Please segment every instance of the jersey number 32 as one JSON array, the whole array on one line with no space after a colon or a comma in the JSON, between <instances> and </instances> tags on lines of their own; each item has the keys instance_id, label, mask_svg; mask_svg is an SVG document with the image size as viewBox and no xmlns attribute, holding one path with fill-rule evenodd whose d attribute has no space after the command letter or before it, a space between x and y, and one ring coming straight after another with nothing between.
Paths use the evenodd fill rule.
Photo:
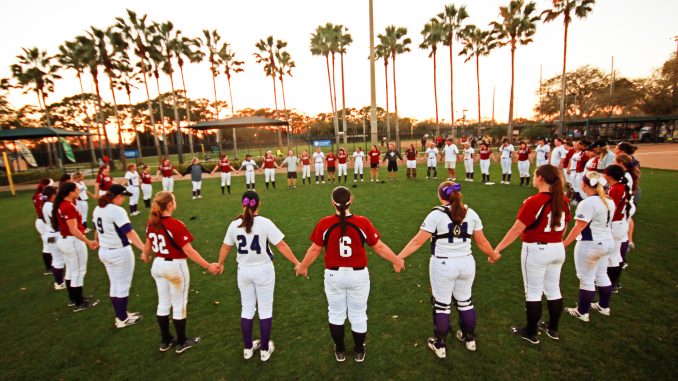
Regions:
<instances>
[{"instance_id":1,"label":"jersey number 32","mask_svg":"<svg viewBox=\"0 0 678 381\"><path fill-rule=\"evenodd\" d=\"M148 236L151 241L152 248L151 248L154 253L159 254L165 255L169 254L169 252L166 245L165 236L161 234L149 233Z\"/></svg>"}]
</instances>

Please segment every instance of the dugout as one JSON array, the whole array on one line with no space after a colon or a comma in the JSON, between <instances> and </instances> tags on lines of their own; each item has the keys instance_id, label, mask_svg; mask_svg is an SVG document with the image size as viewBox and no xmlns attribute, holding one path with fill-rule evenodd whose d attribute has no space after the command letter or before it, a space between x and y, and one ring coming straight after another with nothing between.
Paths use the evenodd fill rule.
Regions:
<instances>
[{"instance_id":1,"label":"dugout","mask_svg":"<svg viewBox=\"0 0 678 381\"><path fill-rule=\"evenodd\" d=\"M3 148L7 151L19 167L19 157L26 159L16 148L18 145L14 144L17 140L36 140L47 139L46 143L50 154L50 165L52 161L51 158L53 152L59 167L63 167L63 163L66 153L61 144L58 144L60 138L76 137L81 136L88 136L92 134L81 131L73 131L51 127L40 127L38 128L19 128L0 130L0 139L3 143ZM14 150L10 151L3 142L9 141L13 142ZM52 146L54 147L53 151Z\"/></svg>"}]
</instances>

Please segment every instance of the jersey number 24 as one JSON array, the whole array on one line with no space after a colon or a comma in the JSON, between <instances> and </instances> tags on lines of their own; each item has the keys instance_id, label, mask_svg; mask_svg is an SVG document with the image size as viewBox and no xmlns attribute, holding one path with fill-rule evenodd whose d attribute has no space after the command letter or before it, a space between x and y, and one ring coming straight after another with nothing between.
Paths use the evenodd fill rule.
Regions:
<instances>
[{"instance_id":1,"label":"jersey number 24","mask_svg":"<svg viewBox=\"0 0 678 381\"><path fill-rule=\"evenodd\" d=\"M261 247L259 241L259 235L253 235L252 240L248 250L247 245L247 240L245 235L239 235L235 238L237 238L238 242L238 246L237 250L239 254L247 254L251 251L256 252L256 254L261 254Z\"/></svg>"}]
</instances>

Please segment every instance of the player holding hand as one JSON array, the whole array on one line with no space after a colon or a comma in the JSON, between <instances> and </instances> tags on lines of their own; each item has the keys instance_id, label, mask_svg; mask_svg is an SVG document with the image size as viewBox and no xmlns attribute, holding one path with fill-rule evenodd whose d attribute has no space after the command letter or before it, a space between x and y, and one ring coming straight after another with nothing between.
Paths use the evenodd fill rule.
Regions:
<instances>
[{"instance_id":1,"label":"player holding hand","mask_svg":"<svg viewBox=\"0 0 678 381\"><path fill-rule=\"evenodd\" d=\"M174 174L180 176L184 176L172 166L170 159L164 159L159 167L156 175L158 176L162 175L162 187L163 191L173 192L174 184L174 177L173 179Z\"/></svg>"},{"instance_id":2,"label":"player holding hand","mask_svg":"<svg viewBox=\"0 0 678 381\"><path fill-rule=\"evenodd\" d=\"M210 174L214 174L218 170L220 171L221 183L221 191L223 196L225 193L225 189L227 186L228 194L230 194L231 187L231 172L235 172L229 160L227 155L222 155L222 156L219 162L214 168Z\"/></svg>"}]
</instances>

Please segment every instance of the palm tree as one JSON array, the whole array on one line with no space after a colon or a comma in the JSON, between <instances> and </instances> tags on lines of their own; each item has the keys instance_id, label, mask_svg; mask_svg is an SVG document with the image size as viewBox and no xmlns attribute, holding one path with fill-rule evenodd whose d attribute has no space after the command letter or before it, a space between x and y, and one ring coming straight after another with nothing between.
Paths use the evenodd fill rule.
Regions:
<instances>
[{"instance_id":1,"label":"palm tree","mask_svg":"<svg viewBox=\"0 0 678 381\"><path fill-rule=\"evenodd\" d=\"M124 55L119 61L117 65L117 70L119 74L120 80L118 84L118 90L124 90L127 96L128 102L127 106L129 110L132 127L135 135L135 140L138 152L137 161L138 163L140 159L143 159L143 153L135 119L135 109L132 102L131 97L132 88L135 88L132 82L139 81L138 72L136 71L131 63L128 55Z\"/></svg>"},{"instance_id":2,"label":"palm tree","mask_svg":"<svg viewBox=\"0 0 678 381\"><path fill-rule=\"evenodd\" d=\"M63 68L74 70L80 86L81 94L81 100L83 107L83 111L85 115L85 120L88 125L88 130L91 130L91 121L87 107L87 103L82 80L82 76L87 67L85 60L85 52L81 44L76 41L66 41L65 43L59 46L59 52L56 57L58 61ZM91 135L87 135L87 141L91 156L91 162L94 166L96 163L96 156L92 140Z\"/></svg>"},{"instance_id":3,"label":"palm tree","mask_svg":"<svg viewBox=\"0 0 678 381\"><path fill-rule=\"evenodd\" d=\"M428 56L433 58L433 70L434 92L435 109L436 119L436 135L439 135L440 132L438 106L437 87L437 67L436 56L438 44L443 43L444 31L443 26L437 19L433 18L426 24L421 32L423 40L419 47L425 50L430 48L431 52Z\"/></svg>"},{"instance_id":4,"label":"palm tree","mask_svg":"<svg viewBox=\"0 0 678 381\"><path fill-rule=\"evenodd\" d=\"M493 28L493 34L495 34L499 47L509 45L511 49L511 84L507 136L511 139L513 132L514 91L515 57L515 51L518 44L522 45L526 45L532 42L532 38L536 31L536 23L540 17L533 14L536 12L536 5L533 1L526 4L524 0L511 0L507 6L500 6L500 21L495 21L490 24Z\"/></svg>"},{"instance_id":5,"label":"palm tree","mask_svg":"<svg viewBox=\"0 0 678 381\"><path fill-rule=\"evenodd\" d=\"M182 85L184 94L185 102L187 123L190 125L191 121L189 99L187 93L183 69L185 63L184 59L187 59L191 63L200 63L204 57L204 53L199 49L200 45L200 39L192 39L184 36L177 40L174 46L175 51L174 51L181 76ZM193 141L193 135L189 130L189 148L191 156L194 156ZM234 133L235 135L235 129L233 129Z\"/></svg>"},{"instance_id":6,"label":"palm tree","mask_svg":"<svg viewBox=\"0 0 678 381\"><path fill-rule=\"evenodd\" d=\"M563 16L564 30L563 61L561 80L560 116L559 121L558 134L563 135L564 121L566 77L567 47L569 25L572 20L573 12L576 17L581 19L585 18L592 10L595 0L553 0L553 8L543 11L541 15L544 16L544 22L549 22L553 21L562 15Z\"/></svg>"},{"instance_id":7,"label":"palm tree","mask_svg":"<svg viewBox=\"0 0 678 381\"><path fill-rule=\"evenodd\" d=\"M255 45L259 52L254 54L257 63L264 63L264 71L266 76L271 76L273 83L274 100L275 106L275 118L278 118L277 92L276 87L276 77L277 69L275 55L275 48L277 44L282 42L279 40L275 43L273 36L269 36L265 39L260 39ZM282 137L279 129L277 129L279 147L282 146Z\"/></svg>"},{"instance_id":8,"label":"palm tree","mask_svg":"<svg viewBox=\"0 0 678 381\"><path fill-rule=\"evenodd\" d=\"M452 129L454 126L455 118L454 113L454 81L453 58L453 43L455 39L460 39L464 20L469 16L466 9L466 6L461 6L457 8L453 3L445 6L444 11L437 16L443 24L445 38L443 44L449 47L450 71L451 112Z\"/></svg>"},{"instance_id":9,"label":"palm tree","mask_svg":"<svg viewBox=\"0 0 678 381\"><path fill-rule=\"evenodd\" d=\"M145 88L147 103L147 110L157 155L159 161L162 155L158 135L156 131L155 119L148 84L149 68L149 47L152 34L150 27L146 25L147 14L140 17L138 17L136 13L128 9L127 13L129 20L129 24L123 17L116 17L116 27L133 47L134 54L138 57L139 61L137 65L141 70L143 83Z\"/></svg>"},{"instance_id":10,"label":"palm tree","mask_svg":"<svg viewBox=\"0 0 678 381\"><path fill-rule=\"evenodd\" d=\"M10 68L13 76L17 81L20 87L24 88L24 93L34 91L38 99L39 108L43 111L47 126L51 128L51 122L49 114L49 109L46 103L48 94L54 91L54 80L62 78L57 73L59 69L58 65L52 62L53 57L48 55L46 51L42 51L35 47L30 49L22 48L23 54L17 55L18 63L13 64ZM51 147L48 142L49 166L53 166Z\"/></svg>"},{"instance_id":11,"label":"palm tree","mask_svg":"<svg viewBox=\"0 0 678 381\"><path fill-rule=\"evenodd\" d=\"M390 54L392 65L393 89L394 98L395 124L396 143L397 147L400 147L400 137L398 115L397 93L396 70L396 56L410 51L408 46L411 42L411 39L406 37L407 29L404 27L386 26L385 35L380 35L378 36L381 42L387 50L387 54Z\"/></svg>"},{"instance_id":12,"label":"palm tree","mask_svg":"<svg viewBox=\"0 0 678 381\"><path fill-rule=\"evenodd\" d=\"M334 118L334 122L335 138L337 146L339 145L339 139L338 120L336 116L336 109L335 104L333 101L333 93L332 78L330 74L329 57L330 51L331 53L329 38L329 34L328 30L333 29L332 24L328 23L324 26L318 26L315 31L311 36L310 45L310 50L313 56L325 56L329 90L331 104L331 108Z\"/></svg>"},{"instance_id":13,"label":"palm tree","mask_svg":"<svg viewBox=\"0 0 678 381\"><path fill-rule=\"evenodd\" d=\"M340 55L341 77L342 101L342 118L343 138L343 142L345 146L347 143L347 137L348 133L347 129L346 110L345 100L344 71L344 55L348 46L353 42L351 34L347 33L348 29L342 25L336 25L337 31L336 35L337 37L338 51Z\"/></svg>"},{"instance_id":14,"label":"palm tree","mask_svg":"<svg viewBox=\"0 0 678 381\"><path fill-rule=\"evenodd\" d=\"M388 66L390 58L390 51L387 45L387 41L384 35L379 34L378 37L380 39L380 43L375 47L375 55L376 59L383 59L384 63L385 83L386 109L386 120L387 140L390 141L391 139L390 118L389 101L388 70Z\"/></svg>"},{"instance_id":15,"label":"palm tree","mask_svg":"<svg viewBox=\"0 0 678 381\"><path fill-rule=\"evenodd\" d=\"M235 111L232 94L231 79L233 74L242 72L245 70L241 67L244 65L244 61L239 61L235 59L235 53L230 48L230 44L225 42L219 50L218 53L223 70L226 76L229 90L229 96L231 107L231 115L235 117ZM232 130L233 137L234 151L235 156L237 156L237 137L236 130L234 127Z\"/></svg>"},{"instance_id":16,"label":"palm tree","mask_svg":"<svg viewBox=\"0 0 678 381\"><path fill-rule=\"evenodd\" d=\"M480 56L486 56L497 46L497 42L494 39L493 34L489 31L485 31L478 28L474 25L466 25L462 34L462 40L463 48L458 54L466 57L465 63L475 57L476 62L477 96L478 118L478 136L481 136L480 126L481 118L480 81L480 77L479 60Z\"/></svg>"},{"instance_id":17,"label":"palm tree","mask_svg":"<svg viewBox=\"0 0 678 381\"><path fill-rule=\"evenodd\" d=\"M219 115L218 102L217 95L216 78L219 73L219 68L222 64L221 58L217 46L221 38L216 30L211 31L206 29L203 31L204 39L204 45L207 51L207 55L210 66L210 70L212 75L214 98L214 119L217 120ZM216 133L220 156L222 152L221 137L221 130L217 128Z\"/></svg>"},{"instance_id":18,"label":"palm tree","mask_svg":"<svg viewBox=\"0 0 678 381\"><path fill-rule=\"evenodd\" d=\"M173 25L169 20L167 22L155 25L158 33L159 49L160 55L162 55L165 61L162 67L163 72L169 77L172 91L174 117L177 133L177 142L178 160L180 164L183 164L183 140L180 125L177 97L176 91L174 85L173 76L174 72L172 60L177 44L181 37L181 30L175 30Z\"/></svg>"},{"instance_id":19,"label":"palm tree","mask_svg":"<svg viewBox=\"0 0 678 381\"><path fill-rule=\"evenodd\" d=\"M162 38L159 32L159 24L153 23L149 29L151 35L148 48L148 51L151 65L151 74L155 79L158 98L161 126L161 133L163 144L163 149L165 157L169 156L168 140L165 131L165 125L164 102L159 82L160 72L165 65L165 58L163 52L158 48L160 47Z\"/></svg>"},{"instance_id":20,"label":"palm tree","mask_svg":"<svg viewBox=\"0 0 678 381\"><path fill-rule=\"evenodd\" d=\"M284 86L284 77L287 76L292 77L292 69L296 67L295 63L292 59L290 53L284 50L283 49L287 46L287 42L278 41L276 48L275 57L278 64L277 69L278 78L281 84L281 89L283 101L284 113L286 119L289 124L289 115L287 107ZM287 129L287 141L289 147L290 145L291 128L288 124Z\"/></svg>"}]
</instances>

